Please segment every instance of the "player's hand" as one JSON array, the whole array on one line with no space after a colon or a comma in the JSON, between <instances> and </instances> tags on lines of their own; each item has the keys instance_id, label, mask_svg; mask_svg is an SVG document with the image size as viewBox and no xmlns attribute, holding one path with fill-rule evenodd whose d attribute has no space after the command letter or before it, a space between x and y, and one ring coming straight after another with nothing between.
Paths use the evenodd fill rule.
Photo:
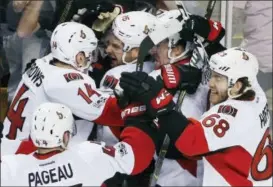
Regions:
<instances>
[{"instance_id":1,"label":"player's hand","mask_svg":"<svg viewBox=\"0 0 273 187\"><path fill-rule=\"evenodd\" d=\"M92 27L92 25L96 19L100 16L101 13L113 12L116 6L110 1L104 0L77 0L76 3L78 10L77 14L74 15L71 21L80 22L90 27Z\"/></svg>"},{"instance_id":2,"label":"player's hand","mask_svg":"<svg viewBox=\"0 0 273 187\"><path fill-rule=\"evenodd\" d=\"M155 118L158 115L164 114L164 113L168 112L173 109L175 105L173 101L173 96L165 89L163 84L162 81L157 81L146 73L144 72L134 72L130 73L126 72L121 73L120 83L120 87L129 95L131 103L132 102L140 102L146 105L147 109L147 111L151 117Z\"/></svg>"},{"instance_id":3,"label":"player's hand","mask_svg":"<svg viewBox=\"0 0 273 187\"><path fill-rule=\"evenodd\" d=\"M115 18L120 14L122 13L122 10L121 6L114 6L116 7L112 10L114 11L101 12L99 15L97 21L96 19L92 26L92 29L98 32L104 33L110 26Z\"/></svg>"},{"instance_id":4,"label":"player's hand","mask_svg":"<svg viewBox=\"0 0 273 187\"><path fill-rule=\"evenodd\" d=\"M195 34L196 34L211 42L218 42L222 39L225 34L225 31L220 22L218 22L206 19L207 18L197 15L190 15L190 17L187 21L186 19L184 26L183 24L183 28L180 33L181 38L182 38L188 41L193 41L194 35Z\"/></svg>"},{"instance_id":5,"label":"player's hand","mask_svg":"<svg viewBox=\"0 0 273 187\"><path fill-rule=\"evenodd\" d=\"M202 78L202 72L201 70L191 66L186 65L182 65L168 64L161 67L161 74L164 84L165 87L170 93L175 94L177 90L185 90L188 94L192 94L195 93L196 89L197 89Z\"/></svg>"}]
</instances>

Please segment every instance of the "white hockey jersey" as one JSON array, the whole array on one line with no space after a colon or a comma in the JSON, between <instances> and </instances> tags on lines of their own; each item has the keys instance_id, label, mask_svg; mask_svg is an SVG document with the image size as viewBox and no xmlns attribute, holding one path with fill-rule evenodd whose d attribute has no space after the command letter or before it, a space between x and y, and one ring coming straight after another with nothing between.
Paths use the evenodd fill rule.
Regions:
<instances>
[{"instance_id":1,"label":"white hockey jersey","mask_svg":"<svg viewBox=\"0 0 273 187\"><path fill-rule=\"evenodd\" d=\"M124 64L126 65L121 65L113 68L106 72L106 73L100 83L100 90L104 92L106 92L110 94L113 94L113 90L116 86L118 87L120 77L122 72L134 72L136 69L136 64ZM100 126L100 124L97 128L97 140L106 142L107 145L113 145L119 141L119 136L121 132L121 128L119 127L110 126L106 126L108 124L103 124L104 126ZM154 70L154 63L152 62L145 62L143 65L143 71L147 73L149 73Z\"/></svg>"},{"instance_id":2,"label":"white hockey jersey","mask_svg":"<svg viewBox=\"0 0 273 187\"><path fill-rule=\"evenodd\" d=\"M28 70L24 73L6 117L4 121L4 127L3 134L9 139L24 139L29 137L30 125L29 125L33 110L39 105L44 102L53 102L65 104L67 106L71 109L74 115L89 121L95 121L111 125L123 125L123 122L120 116L120 110L116 103L116 98L95 90L96 87L94 81L88 76L73 69L68 69L62 68L49 64L48 58L43 58L35 61Z\"/></svg>"},{"instance_id":3,"label":"white hockey jersey","mask_svg":"<svg viewBox=\"0 0 273 187\"><path fill-rule=\"evenodd\" d=\"M192 124L187 127L176 142L176 147L184 154L188 156L199 156L204 155L204 171L203 186L272 186L272 176L273 158L271 137L269 131L270 120L266 96L260 87L257 82L254 86L256 95L254 100L250 101L232 100L228 100L212 107L209 111L204 114L199 122L192 119Z\"/></svg>"},{"instance_id":4,"label":"white hockey jersey","mask_svg":"<svg viewBox=\"0 0 273 187\"><path fill-rule=\"evenodd\" d=\"M203 164L202 160L189 160L181 159L177 160L165 158L158 178L157 183L161 186L199 186L202 184L203 172ZM186 94L184 98L180 109L186 117L192 117L196 119L200 119L202 115L207 109L208 93L209 89L207 85L200 84L196 92L192 95ZM161 76L161 69L151 72L149 75L155 78L158 76ZM176 104L180 93L177 93L173 99Z\"/></svg>"},{"instance_id":5,"label":"white hockey jersey","mask_svg":"<svg viewBox=\"0 0 273 187\"><path fill-rule=\"evenodd\" d=\"M57 151L42 155L35 152L35 153L28 155L9 155L1 157L1 185L4 186L103 186L107 186L106 180L113 177L116 173L127 174L137 174L144 170L149 164L153 156L155 147L151 138L141 130L134 128L135 132L132 131L132 126L125 138L120 142L113 146L105 146L105 143L85 142L78 144L63 152L57 152Z\"/></svg>"}]
</instances>

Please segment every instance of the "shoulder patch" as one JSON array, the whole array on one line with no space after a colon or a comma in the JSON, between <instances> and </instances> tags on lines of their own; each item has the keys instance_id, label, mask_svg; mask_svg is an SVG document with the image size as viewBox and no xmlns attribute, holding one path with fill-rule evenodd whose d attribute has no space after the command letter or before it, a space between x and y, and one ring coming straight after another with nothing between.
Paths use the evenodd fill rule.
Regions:
<instances>
[{"instance_id":1,"label":"shoulder patch","mask_svg":"<svg viewBox=\"0 0 273 187\"><path fill-rule=\"evenodd\" d=\"M64 78L65 78L67 82L78 80L83 80L84 79L81 74L77 73L66 73L68 74L64 74Z\"/></svg>"},{"instance_id":2,"label":"shoulder patch","mask_svg":"<svg viewBox=\"0 0 273 187\"><path fill-rule=\"evenodd\" d=\"M218 111L218 113L222 113L228 115L230 115L234 117L236 116L238 110L230 105L220 105Z\"/></svg>"}]
</instances>

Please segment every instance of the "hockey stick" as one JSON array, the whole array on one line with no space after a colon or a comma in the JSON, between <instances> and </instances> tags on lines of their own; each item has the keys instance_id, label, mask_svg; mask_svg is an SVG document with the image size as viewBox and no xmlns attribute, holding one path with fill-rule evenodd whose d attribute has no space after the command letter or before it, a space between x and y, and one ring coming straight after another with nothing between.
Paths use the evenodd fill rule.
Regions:
<instances>
[{"instance_id":1,"label":"hockey stick","mask_svg":"<svg viewBox=\"0 0 273 187\"><path fill-rule=\"evenodd\" d=\"M210 0L207 6L205 17L208 19L210 19L212 15L216 2L216 0Z\"/></svg>"},{"instance_id":2,"label":"hockey stick","mask_svg":"<svg viewBox=\"0 0 273 187\"><path fill-rule=\"evenodd\" d=\"M156 161L155 165L155 169L152 175L150 183L150 186L153 187L156 185L158 179L163 163L164 159L168 149L170 141L170 139L168 135L165 135L165 137L159 153L159 155ZM189 17L189 15L185 8L182 1L175 1L176 4L178 9L179 9L182 17L182 20L188 19ZM181 90L179 94L178 100L176 104L175 110L179 112L181 112L181 108L186 92L185 90ZM200 55L198 47L201 47L201 50L205 50L203 45L199 38L196 36L195 35L195 40L194 42L196 46L197 46L193 52L193 55L198 55L199 52L199 56ZM212 14L213 10L216 1L210 1L208 5L206 11L207 9L206 18L209 20ZM204 55L203 60L208 60L207 54L205 52L205 57Z\"/></svg>"},{"instance_id":3,"label":"hockey stick","mask_svg":"<svg viewBox=\"0 0 273 187\"><path fill-rule=\"evenodd\" d=\"M57 24L58 25L62 23L66 20L68 14L72 6L73 0L68 0L66 6L65 6L60 18ZM50 52L50 50L51 46L49 44L46 51L49 52Z\"/></svg>"}]
</instances>

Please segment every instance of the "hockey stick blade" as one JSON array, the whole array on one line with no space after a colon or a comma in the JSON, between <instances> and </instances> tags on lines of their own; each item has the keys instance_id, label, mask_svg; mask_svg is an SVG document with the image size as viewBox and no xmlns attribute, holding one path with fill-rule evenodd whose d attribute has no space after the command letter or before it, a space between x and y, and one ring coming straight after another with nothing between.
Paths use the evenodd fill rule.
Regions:
<instances>
[{"instance_id":1,"label":"hockey stick blade","mask_svg":"<svg viewBox=\"0 0 273 187\"><path fill-rule=\"evenodd\" d=\"M138 58L137 57L136 71L142 71L143 69L143 65L145 58L148 54L149 52L155 45L149 36L148 36L141 42L140 46Z\"/></svg>"}]
</instances>

